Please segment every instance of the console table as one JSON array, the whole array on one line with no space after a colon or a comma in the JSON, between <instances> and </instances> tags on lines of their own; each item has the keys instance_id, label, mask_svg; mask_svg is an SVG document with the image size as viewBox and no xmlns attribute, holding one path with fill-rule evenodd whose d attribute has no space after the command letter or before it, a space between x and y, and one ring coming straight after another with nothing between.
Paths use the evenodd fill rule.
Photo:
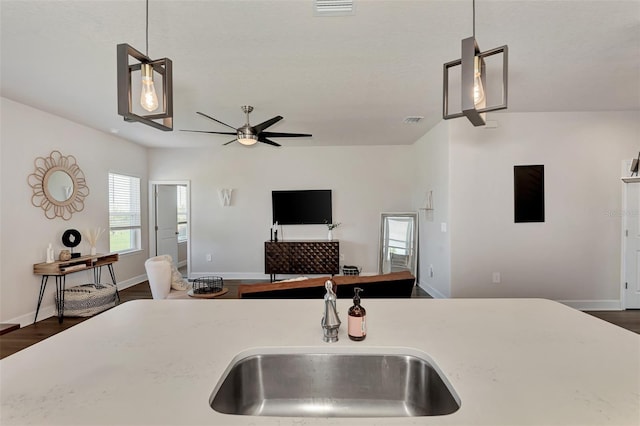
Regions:
<instances>
[{"instance_id":1,"label":"console table","mask_svg":"<svg viewBox=\"0 0 640 426\"><path fill-rule=\"evenodd\" d=\"M94 283L98 284L101 277L102 266L107 266L109 271L112 282L116 288L116 297L120 300L117 288L115 274L113 268L113 263L118 262L119 256L116 252L112 254L102 254L83 256L64 261L58 261L50 263L39 263L33 265L33 273L36 275L42 275L40 290L34 322L36 321L46 287L49 276L54 276L56 281L56 305L59 323L62 322L64 315L64 299L65 281L66 275L76 272L88 269L93 269L94 277Z\"/></svg>"},{"instance_id":2,"label":"console table","mask_svg":"<svg viewBox=\"0 0 640 426\"><path fill-rule=\"evenodd\" d=\"M317 241L310 240L306 241L295 241L265 242L265 273L270 275L271 281L275 281L275 274L330 274L337 275L339 272L339 242L319 240Z\"/></svg>"}]
</instances>

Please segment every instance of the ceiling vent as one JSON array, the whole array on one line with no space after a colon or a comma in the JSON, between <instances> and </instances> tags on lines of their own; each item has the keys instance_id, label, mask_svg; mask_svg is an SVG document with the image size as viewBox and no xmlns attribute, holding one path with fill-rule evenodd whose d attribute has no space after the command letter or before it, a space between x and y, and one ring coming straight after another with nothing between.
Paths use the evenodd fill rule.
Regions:
<instances>
[{"instance_id":1,"label":"ceiling vent","mask_svg":"<svg viewBox=\"0 0 640 426\"><path fill-rule=\"evenodd\" d=\"M337 16L354 15L354 7L353 0L314 0L314 8L316 16Z\"/></svg>"},{"instance_id":2,"label":"ceiling vent","mask_svg":"<svg viewBox=\"0 0 640 426\"><path fill-rule=\"evenodd\" d=\"M417 124L423 120L425 118L422 116L409 116L405 118L404 117L403 123L408 124Z\"/></svg>"}]
</instances>

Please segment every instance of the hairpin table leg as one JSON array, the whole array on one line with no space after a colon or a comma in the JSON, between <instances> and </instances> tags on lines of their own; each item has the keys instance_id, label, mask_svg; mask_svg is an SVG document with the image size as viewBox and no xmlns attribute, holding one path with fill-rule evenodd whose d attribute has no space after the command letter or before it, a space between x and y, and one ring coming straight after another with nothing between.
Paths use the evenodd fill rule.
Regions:
<instances>
[{"instance_id":1,"label":"hairpin table leg","mask_svg":"<svg viewBox=\"0 0 640 426\"><path fill-rule=\"evenodd\" d=\"M113 283L116 289L116 295L118 299L118 302L120 302L120 298L119 293L117 288L117 284L115 275L112 262L111 264L110 262L107 266Z\"/></svg>"},{"instance_id":2,"label":"hairpin table leg","mask_svg":"<svg viewBox=\"0 0 640 426\"><path fill-rule=\"evenodd\" d=\"M56 280L57 309L58 313L58 319L59 323L63 323L64 313L64 302L65 280L65 276L64 275L60 276L55 276Z\"/></svg>"},{"instance_id":3,"label":"hairpin table leg","mask_svg":"<svg viewBox=\"0 0 640 426\"><path fill-rule=\"evenodd\" d=\"M39 295L36 312L35 314L34 323L37 321L37 318L42 301L43 297L46 287L48 279L48 275L43 275L41 279L41 283Z\"/></svg>"}]
</instances>

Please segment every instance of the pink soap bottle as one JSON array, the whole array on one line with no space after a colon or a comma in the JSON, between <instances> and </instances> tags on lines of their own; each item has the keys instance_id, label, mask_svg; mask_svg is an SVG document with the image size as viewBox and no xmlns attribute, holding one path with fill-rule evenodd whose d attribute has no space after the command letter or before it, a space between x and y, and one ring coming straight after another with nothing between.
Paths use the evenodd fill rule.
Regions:
<instances>
[{"instance_id":1,"label":"pink soap bottle","mask_svg":"<svg viewBox=\"0 0 640 426\"><path fill-rule=\"evenodd\" d=\"M361 306L359 293L363 290L357 287L354 289L355 293L353 300L354 305L348 309L348 335L351 340L358 341L364 340L366 336L366 312L365 308Z\"/></svg>"}]
</instances>

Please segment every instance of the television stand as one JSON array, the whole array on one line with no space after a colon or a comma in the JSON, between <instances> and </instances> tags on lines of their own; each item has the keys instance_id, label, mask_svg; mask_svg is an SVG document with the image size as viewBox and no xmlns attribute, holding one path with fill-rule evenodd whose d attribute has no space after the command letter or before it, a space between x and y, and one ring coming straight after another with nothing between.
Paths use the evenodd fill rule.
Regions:
<instances>
[{"instance_id":1,"label":"television stand","mask_svg":"<svg viewBox=\"0 0 640 426\"><path fill-rule=\"evenodd\" d=\"M265 242L265 273L270 275L271 282L274 282L276 274L296 274L300 275L311 274L326 274L337 275L339 272L339 242L336 240L329 241L323 240L309 240L299 241L291 240L293 241Z\"/></svg>"}]
</instances>

